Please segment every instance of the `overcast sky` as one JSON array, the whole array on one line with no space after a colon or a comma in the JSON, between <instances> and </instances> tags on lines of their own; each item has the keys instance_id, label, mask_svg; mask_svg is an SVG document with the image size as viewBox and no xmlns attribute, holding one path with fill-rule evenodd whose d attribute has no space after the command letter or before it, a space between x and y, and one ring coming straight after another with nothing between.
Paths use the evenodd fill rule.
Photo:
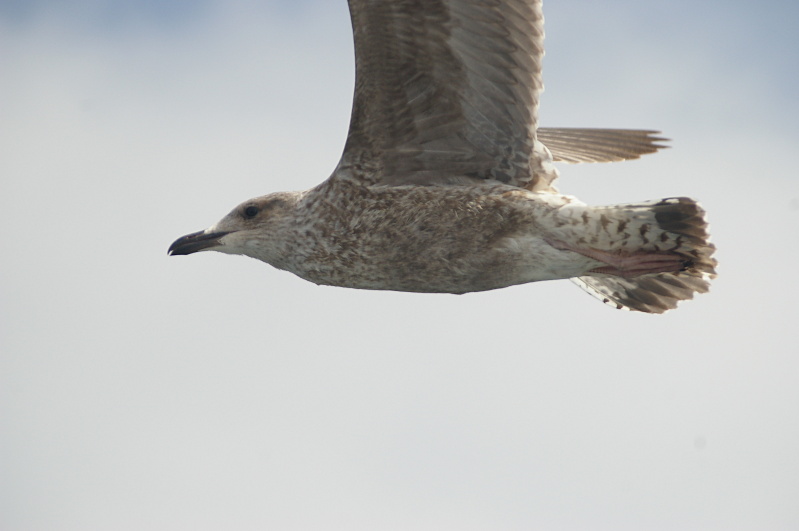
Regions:
<instances>
[{"instance_id":1,"label":"overcast sky","mask_svg":"<svg viewBox=\"0 0 799 531\"><path fill-rule=\"evenodd\" d=\"M799 5L796 1L678 0L551 0L546 3L547 51L541 118L543 125L657 128L673 140L669 150L624 164L562 167L561 189L590 203L611 204L681 195L698 198L708 211L721 268L711 291L660 317L611 310L564 280L461 296L371 292L316 286L256 261L214 253L169 258L165 250L176 237L210 226L242 200L272 191L309 188L330 175L341 153L349 117L354 72L349 19L345 0L76 1L4 0L0 2L0 221L3 231L0 289L0 530L202 530L799 530L799 281L799 182L795 161L799 139Z\"/></svg>"}]
</instances>

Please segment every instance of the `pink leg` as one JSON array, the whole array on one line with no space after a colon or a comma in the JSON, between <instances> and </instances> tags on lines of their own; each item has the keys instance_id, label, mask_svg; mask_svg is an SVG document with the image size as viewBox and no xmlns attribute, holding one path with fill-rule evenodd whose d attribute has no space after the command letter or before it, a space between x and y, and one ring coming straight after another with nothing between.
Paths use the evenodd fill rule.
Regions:
<instances>
[{"instance_id":1,"label":"pink leg","mask_svg":"<svg viewBox=\"0 0 799 531\"><path fill-rule=\"evenodd\" d=\"M572 251L604 263L608 265L593 269L589 272L630 278L646 274L683 271L691 266L691 261L677 253L665 251L643 251L615 253L589 248L585 249L573 247L561 241L554 240L547 242L557 249Z\"/></svg>"}]
</instances>

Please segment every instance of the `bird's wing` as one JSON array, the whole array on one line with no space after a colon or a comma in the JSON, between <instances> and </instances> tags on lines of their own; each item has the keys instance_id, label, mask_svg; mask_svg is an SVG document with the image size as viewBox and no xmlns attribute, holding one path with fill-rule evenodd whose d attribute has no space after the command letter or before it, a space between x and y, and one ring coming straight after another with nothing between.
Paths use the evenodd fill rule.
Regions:
<instances>
[{"instance_id":1,"label":"bird's wing","mask_svg":"<svg viewBox=\"0 0 799 531\"><path fill-rule=\"evenodd\" d=\"M369 184L387 185L449 183L488 179L533 189L542 171L542 159L548 159L547 151L536 147L535 136L538 97L542 88L543 24L541 0L349 0L355 45L356 67L355 95L349 132L342 159L333 178L350 178Z\"/></svg>"},{"instance_id":2,"label":"bird's wing","mask_svg":"<svg viewBox=\"0 0 799 531\"><path fill-rule=\"evenodd\" d=\"M538 128L537 137L551 152L554 161L570 163L601 162L611 162L638 158L642 155L652 153L667 146L661 144L669 139L658 137L659 131L643 130L613 129L559 128Z\"/></svg>"}]
</instances>

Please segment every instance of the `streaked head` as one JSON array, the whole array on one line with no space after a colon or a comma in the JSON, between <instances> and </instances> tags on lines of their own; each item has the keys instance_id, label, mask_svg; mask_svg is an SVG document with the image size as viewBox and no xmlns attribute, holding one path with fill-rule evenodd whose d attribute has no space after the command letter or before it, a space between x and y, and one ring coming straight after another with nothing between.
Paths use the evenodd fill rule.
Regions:
<instances>
[{"instance_id":1,"label":"streaked head","mask_svg":"<svg viewBox=\"0 0 799 531\"><path fill-rule=\"evenodd\" d=\"M293 211L302 194L298 192L278 192L246 201L235 208L226 216L210 228L183 236L172 243L168 251L168 255L187 255L202 251L210 250L232 254L245 254L272 264L272 250L275 240L280 238L281 229Z\"/></svg>"}]
</instances>

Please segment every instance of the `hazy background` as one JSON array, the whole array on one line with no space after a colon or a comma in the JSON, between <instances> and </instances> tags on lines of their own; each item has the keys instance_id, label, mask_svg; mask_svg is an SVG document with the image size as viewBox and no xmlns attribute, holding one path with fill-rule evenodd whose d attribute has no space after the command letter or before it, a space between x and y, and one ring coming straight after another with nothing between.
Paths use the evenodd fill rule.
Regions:
<instances>
[{"instance_id":1,"label":"hazy background","mask_svg":"<svg viewBox=\"0 0 799 531\"><path fill-rule=\"evenodd\" d=\"M178 236L207 227L246 198L277 190L309 188L329 176L340 155L349 119L353 74L349 19L345 0L90 1L0 0L0 221L2 232L0 295L0 530L100 530L799 530L799 282L799 184L795 161L799 144L799 2L722 0L548 0L543 125L659 128L673 140L671 150L626 164L562 167L561 189L591 203L614 203L681 195L698 197L709 212L721 267L712 292L661 317L613 311L564 280L463 296L382 293L318 287L253 260L211 253L169 259L165 249Z\"/></svg>"}]
</instances>

